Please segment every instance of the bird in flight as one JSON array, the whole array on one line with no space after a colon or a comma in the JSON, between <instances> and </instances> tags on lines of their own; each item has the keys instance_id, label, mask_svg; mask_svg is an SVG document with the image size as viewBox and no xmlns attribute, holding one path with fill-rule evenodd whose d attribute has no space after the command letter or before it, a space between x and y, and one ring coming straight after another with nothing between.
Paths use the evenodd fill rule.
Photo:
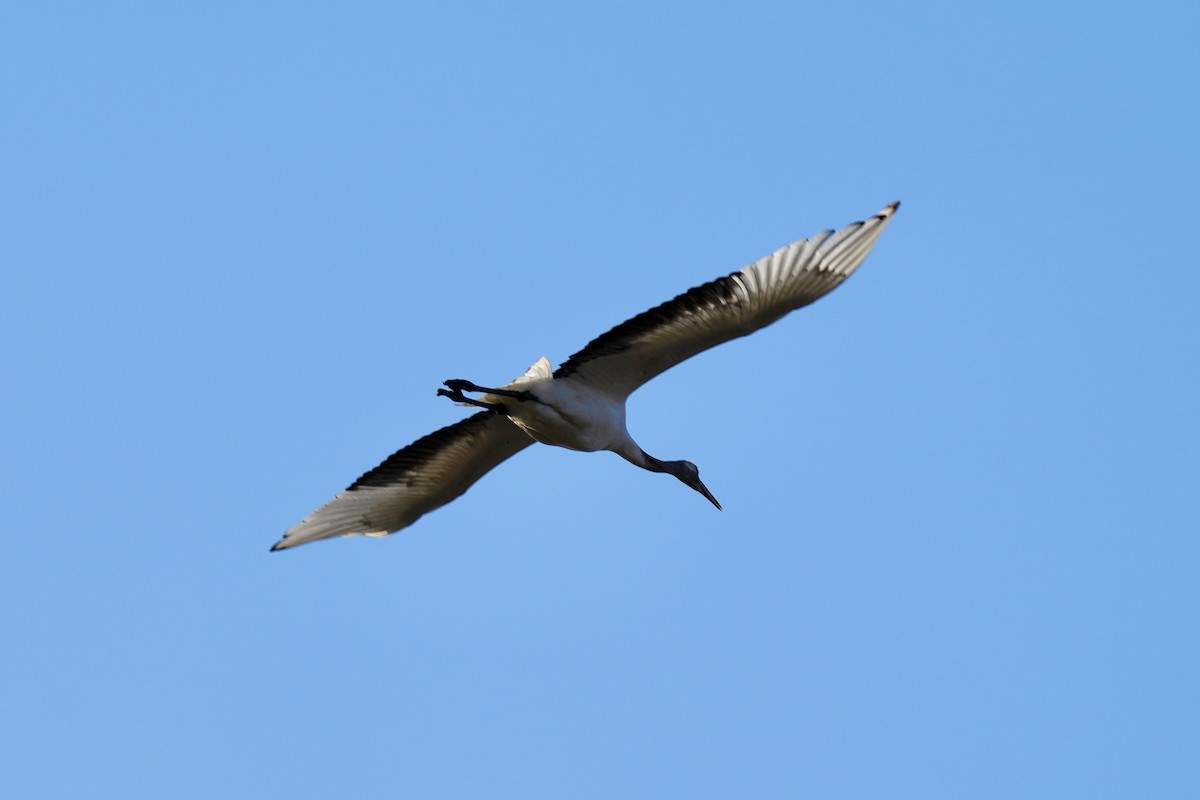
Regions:
<instances>
[{"instance_id":1,"label":"bird in flight","mask_svg":"<svg viewBox=\"0 0 1200 800\"><path fill-rule=\"evenodd\" d=\"M625 421L625 403L630 394L660 373L709 348L756 331L834 290L863 262L899 206L897 201L868 219L791 244L731 274L692 289L621 324L590 342L555 370L544 356L513 382L497 388L484 387L463 379L447 380L437 394L483 411L432 433L398 451L285 533L271 549L280 550L326 538L355 535L379 537L404 529L423 515L456 499L492 468L535 442L586 452L610 450L642 469L670 474L720 508L720 504L700 479L697 467L687 460L663 461L646 453L629 435Z\"/></svg>"}]
</instances>

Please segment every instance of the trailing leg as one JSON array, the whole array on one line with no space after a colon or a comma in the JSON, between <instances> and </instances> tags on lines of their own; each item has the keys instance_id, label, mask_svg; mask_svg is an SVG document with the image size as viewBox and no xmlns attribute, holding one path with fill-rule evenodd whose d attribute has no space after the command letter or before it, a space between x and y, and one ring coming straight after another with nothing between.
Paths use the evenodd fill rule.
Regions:
<instances>
[{"instance_id":1,"label":"trailing leg","mask_svg":"<svg viewBox=\"0 0 1200 800\"><path fill-rule=\"evenodd\" d=\"M446 389L437 389L437 395L446 397L455 402L466 404L483 408L487 410L507 416L509 413L507 407L501 403L490 403L465 396L460 390L451 391Z\"/></svg>"},{"instance_id":2,"label":"trailing leg","mask_svg":"<svg viewBox=\"0 0 1200 800\"><path fill-rule=\"evenodd\" d=\"M515 399L521 401L536 401L537 399L533 394L527 391L519 391L482 387L472 382L460 379L452 379L443 382L446 387L460 395L464 391L476 392Z\"/></svg>"}]
</instances>

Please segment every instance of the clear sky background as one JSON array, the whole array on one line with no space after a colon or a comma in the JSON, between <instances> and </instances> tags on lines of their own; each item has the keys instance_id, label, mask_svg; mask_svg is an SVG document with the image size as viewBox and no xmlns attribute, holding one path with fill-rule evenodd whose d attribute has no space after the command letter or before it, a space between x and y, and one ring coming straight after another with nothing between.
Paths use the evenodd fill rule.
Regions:
<instances>
[{"instance_id":1,"label":"clear sky background","mask_svg":"<svg viewBox=\"0 0 1200 800\"><path fill-rule=\"evenodd\" d=\"M1200 781L1200 480L1196 223L1200 94L1195 3L891 3L313 4L7 3L0 12L0 338L5 555L0 563L0 788L10 798L1195 797ZM797 239L868 216L898 198L904 205L862 269L836 293L767 330L693 359L634 395L630 431L651 454L696 461L724 513L668 477L641 472L615 456L533 448L503 465L456 502L393 538L336 540L270 555L279 534L394 450L466 413L434 395L443 378L506 381L544 354L556 363L623 319Z\"/></svg>"}]
</instances>

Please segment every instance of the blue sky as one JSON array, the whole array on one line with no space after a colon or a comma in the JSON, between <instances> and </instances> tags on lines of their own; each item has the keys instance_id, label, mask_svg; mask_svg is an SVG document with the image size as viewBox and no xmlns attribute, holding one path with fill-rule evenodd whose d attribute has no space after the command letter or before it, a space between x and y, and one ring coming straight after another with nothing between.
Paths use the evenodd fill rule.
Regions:
<instances>
[{"instance_id":1,"label":"blue sky","mask_svg":"<svg viewBox=\"0 0 1200 800\"><path fill-rule=\"evenodd\" d=\"M9 797L240 798L976 797L1192 797L1200 778L1197 371L1200 343L1193 213L1198 175L1195 5L997 4L512 4L8 4L0 13L3 439L0 462L9 513L0 595L6 644L0 662L0 783ZM838 292L760 333L705 354L657 379L630 400L630 431L651 454L697 462L723 513L672 480L636 470L615 456L532 448L489 475L460 500L385 540L339 540L268 555L280 533L394 450L464 413L433 394L444 378L506 381L544 354L557 363L609 326L791 241L867 216L897 198L905 204L862 269Z\"/></svg>"}]
</instances>

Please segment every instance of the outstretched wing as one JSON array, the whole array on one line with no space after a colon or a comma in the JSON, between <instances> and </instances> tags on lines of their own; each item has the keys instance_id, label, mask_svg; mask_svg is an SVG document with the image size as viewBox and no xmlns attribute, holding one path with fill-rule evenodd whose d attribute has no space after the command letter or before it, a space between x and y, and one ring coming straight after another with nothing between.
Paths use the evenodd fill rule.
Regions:
<instances>
[{"instance_id":1,"label":"outstretched wing","mask_svg":"<svg viewBox=\"0 0 1200 800\"><path fill-rule=\"evenodd\" d=\"M867 220L854 223L837 232L827 231L781 249L732 274L697 287L631 319L593 340L559 367L554 378L580 380L621 400L658 374L713 346L754 332L774 322L791 311L815 301L841 284L864 260L899 206L897 201Z\"/></svg>"},{"instance_id":2,"label":"outstretched wing","mask_svg":"<svg viewBox=\"0 0 1200 800\"><path fill-rule=\"evenodd\" d=\"M278 550L325 538L352 535L383 536L409 526L421 516L454 500L491 469L531 444L533 440L506 417L495 413L482 412L426 436L395 453L374 469L363 475L346 490L287 531L271 549Z\"/></svg>"}]
</instances>

